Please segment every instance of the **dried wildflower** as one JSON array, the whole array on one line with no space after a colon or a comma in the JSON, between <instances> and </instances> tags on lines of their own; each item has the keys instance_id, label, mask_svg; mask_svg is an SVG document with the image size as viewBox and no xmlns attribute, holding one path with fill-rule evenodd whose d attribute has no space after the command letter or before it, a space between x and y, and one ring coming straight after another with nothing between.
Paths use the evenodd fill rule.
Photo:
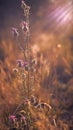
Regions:
<instances>
[{"instance_id":1,"label":"dried wildflower","mask_svg":"<svg viewBox=\"0 0 73 130\"><path fill-rule=\"evenodd\" d=\"M36 72L36 68L32 67L31 70L31 72Z\"/></svg>"},{"instance_id":2,"label":"dried wildflower","mask_svg":"<svg viewBox=\"0 0 73 130\"><path fill-rule=\"evenodd\" d=\"M25 122L26 121L26 117L24 116L22 116L21 119L21 121Z\"/></svg>"},{"instance_id":3,"label":"dried wildflower","mask_svg":"<svg viewBox=\"0 0 73 130\"><path fill-rule=\"evenodd\" d=\"M21 2L21 6L24 11L25 16L28 16L29 14L30 7L26 5L24 1L22 0Z\"/></svg>"},{"instance_id":4,"label":"dried wildflower","mask_svg":"<svg viewBox=\"0 0 73 130\"><path fill-rule=\"evenodd\" d=\"M14 122L16 120L16 116L15 115L11 115L9 118L9 120Z\"/></svg>"},{"instance_id":5,"label":"dried wildflower","mask_svg":"<svg viewBox=\"0 0 73 130\"><path fill-rule=\"evenodd\" d=\"M17 28L13 27L12 26L11 30L14 37L19 37L19 33Z\"/></svg>"},{"instance_id":6,"label":"dried wildflower","mask_svg":"<svg viewBox=\"0 0 73 130\"><path fill-rule=\"evenodd\" d=\"M17 61L18 67L22 67L23 65L23 60L19 59Z\"/></svg>"},{"instance_id":7,"label":"dried wildflower","mask_svg":"<svg viewBox=\"0 0 73 130\"><path fill-rule=\"evenodd\" d=\"M36 59L32 59L31 63L33 64L37 64L37 60Z\"/></svg>"},{"instance_id":8,"label":"dried wildflower","mask_svg":"<svg viewBox=\"0 0 73 130\"><path fill-rule=\"evenodd\" d=\"M29 100L27 97L24 102L24 104L28 104Z\"/></svg>"},{"instance_id":9,"label":"dried wildflower","mask_svg":"<svg viewBox=\"0 0 73 130\"><path fill-rule=\"evenodd\" d=\"M34 67L33 72L36 72L36 69Z\"/></svg>"},{"instance_id":10,"label":"dried wildflower","mask_svg":"<svg viewBox=\"0 0 73 130\"><path fill-rule=\"evenodd\" d=\"M27 6L23 0L21 0L21 7L24 8L22 7L26 8Z\"/></svg>"},{"instance_id":11,"label":"dried wildflower","mask_svg":"<svg viewBox=\"0 0 73 130\"><path fill-rule=\"evenodd\" d=\"M25 65L25 70L28 71L30 69L28 65Z\"/></svg>"},{"instance_id":12,"label":"dried wildflower","mask_svg":"<svg viewBox=\"0 0 73 130\"><path fill-rule=\"evenodd\" d=\"M24 67L28 65L28 62L26 60L23 64Z\"/></svg>"},{"instance_id":13,"label":"dried wildflower","mask_svg":"<svg viewBox=\"0 0 73 130\"><path fill-rule=\"evenodd\" d=\"M24 61L20 59L19 60L18 58L17 63L19 67L25 67L28 71L27 66L28 66L28 62L26 61Z\"/></svg>"},{"instance_id":14,"label":"dried wildflower","mask_svg":"<svg viewBox=\"0 0 73 130\"><path fill-rule=\"evenodd\" d=\"M13 72L18 73L18 69L17 68L13 68Z\"/></svg>"},{"instance_id":15,"label":"dried wildflower","mask_svg":"<svg viewBox=\"0 0 73 130\"><path fill-rule=\"evenodd\" d=\"M26 79L24 78L26 78L26 74L24 73L22 73L22 78Z\"/></svg>"},{"instance_id":16,"label":"dried wildflower","mask_svg":"<svg viewBox=\"0 0 73 130\"><path fill-rule=\"evenodd\" d=\"M31 97L31 104L34 104L32 105L37 106L38 105L38 101L36 97L33 95Z\"/></svg>"},{"instance_id":17,"label":"dried wildflower","mask_svg":"<svg viewBox=\"0 0 73 130\"><path fill-rule=\"evenodd\" d=\"M23 32L28 32L29 30L28 23L24 21L21 22L21 27Z\"/></svg>"}]
</instances>

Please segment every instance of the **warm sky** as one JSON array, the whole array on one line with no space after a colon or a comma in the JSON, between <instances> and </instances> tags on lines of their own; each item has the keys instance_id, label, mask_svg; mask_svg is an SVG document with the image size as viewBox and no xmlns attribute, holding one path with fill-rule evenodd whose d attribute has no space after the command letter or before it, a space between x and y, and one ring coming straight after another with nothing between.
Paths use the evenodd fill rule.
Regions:
<instances>
[{"instance_id":1,"label":"warm sky","mask_svg":"<svg viewBox=\"0 0 73 130\"><path fill-rule=\"evenodd\" d=\"M63 33L67 32L71 33L72 31L73 19L72 21L73 17L73 9L72 0L25 0L26 3L31 6L31 20L30 20L32 24L31 23L32 28L34 24L35 26L35 27L41 30L42 27L42 31L46 31L47 32L51 30L51 31L56 32L63 32ZM21 14L23 14L22 10L20 6L21 4L21 0L0 0L0 30L2 30L11 26L16 25L17 25L18 21L20 22L23 17L23 15Z\"/></svg>"}]
</instances>

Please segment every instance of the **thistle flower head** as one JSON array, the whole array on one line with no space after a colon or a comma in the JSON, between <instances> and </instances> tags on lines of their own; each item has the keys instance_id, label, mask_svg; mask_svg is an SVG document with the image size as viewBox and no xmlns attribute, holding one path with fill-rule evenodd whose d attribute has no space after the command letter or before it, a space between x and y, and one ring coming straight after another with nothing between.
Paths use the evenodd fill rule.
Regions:
<instances>
[{"instance_id":1,"label":"thistle flower head","mask_svg":"<svg viewBox=\"0 0 73 130\"><path fill-rule=\"evenodd\" d=\"M28 62L26 60L23 64L24 67L28 65Z\"/></svg>"},{"instance_id":2,"label":"thistle flower head","mask_svg":"<svg viewBox=\"0 0 73 130\"><path fill-rule=\"evenodd\" d=\"M24 116L22 116L21 119L21 121L25 122L26 121L26 117Z\"/></svg>"},{"instance_id":3,"label":"thistle flower head","mask_svg":"<svg viewBox=\"0 0 73 130\"><path fill-rule=\"evenodd\" d=\"M12 26L11 30L14 37L19 37L19 33L17 28L13 27Z\"/></svg>"},{"instance_id":4,"label":"thistle flower head","mask_svg":"<svg viewBox=\"0 0 73 130\"><path fill-rule=\"evenodd\" d=\"M18 67L26 67L24 68L28 69L28 62L26 61L21 60L23 59L18 59L17 61Z\"/></svg>"},{"instance_id":5,"label":"thistle flower head","mask_svg":"<svg viewBox=\"0 0 73 130\"><path fill-rule=\"evenodd\" d=\"M10 117L9 115L9 120L11 121L15 121L16 120L16 116L15 115L11 115Z\"/></svg>"},{"instance_id":6,"label":"thistle flower head","mask_svg":"<svg viewBox=\"0 0 73 130\"><path fill-rule=\"evenodd\" d=\"M18 67L22 67L23 65L23 60L19 59L17 61Z\"/></svg>"},{"instance_id":7,"label":"thistle flower head","mask_svg":"<svg viewBox=\"0 0 73 130\"><path fill-rule=\"evenodd\" d=\"M27 97L24 101L24 104L28 104L29 100Z\"/></svg>"},{"instance_id":8,"label":"thistle flower head","mask_svg":"<svg viewBox=\"0 0 73 130\"><path fill-rule=\"evenodd\" d=\"M21 27L23 32L28 32L29 30L28 23L26 21L22 21L21 23Z\"/></svg>"}]
</instances>

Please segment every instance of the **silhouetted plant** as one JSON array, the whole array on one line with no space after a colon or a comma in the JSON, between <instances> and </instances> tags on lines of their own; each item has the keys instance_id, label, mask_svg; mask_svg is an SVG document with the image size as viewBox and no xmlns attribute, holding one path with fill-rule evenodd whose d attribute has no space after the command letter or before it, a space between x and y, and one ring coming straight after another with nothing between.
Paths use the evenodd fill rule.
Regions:
<instances>
[{"instance_id":1,"label":"silhouetted plant","mask_svg":"<svg viewBox=\"0 0 73 130\"><path fill-rule=\"evenodd\" d=\"M35 83L35 77L37 65L37 60L33 58L33 56L31 54L31 47L29 39L30 35L29 20L30 11L30 7L22 0L21 2L21 6L24 12L24 16L25 22L23 19L22 22L20 24L21 32L22 30L23 42L24 44L22 45L20 41L20 32L18 28L14 27L11 28L12 33L18 42L19 49L20 49L24 56L23 59L18 58L16 62L17 63L17 67L13 69L13 71L18 78L19 76L22 82L22 91L21 100L22 100L12 115L10 115L9 120L10 130L16 130L14 129L21 130L38 130L38 128L35 122L36 122L36 116L38 119L38 112L43 113L44 110L45 117L47 115L49 110L51 111L52 107L48 104L44 102L39 101L34 95ZM56 126L55 118L54 120L53 119L54 123ZM39 115L39 119L41 118Z\"/></svg>"},{"instance_id":2,"label":"silhouetted plant","mask_svg":"<svg viewBox=\"0 0 73 130\"><path fill-rule=\"evenodd\" d=\"M36 60L32 58L31 60L30 50L31 52L30 47L29 40L30 34L29 23L30 7L22 0L21 3L21 8L23 9L24 13L24 15L25 21L22 21L20 24L21 30L23 35L24 41L23 40L24 44L23 46L22 46L19 40L20 34L19 30L15 27L12 27L11 29L12 33L14 36L18 41L19 47L21 50L21 51L24 55L24 59L18 59L17 62L17 68L14 68L13 71L21 78L23 86L22 91L23 89L22 97L22 101L16 109L14 113L9 118L10 128L14 130L15 129L26 129L24 130L29 129L27 130L31 129L32 125L32 118L30 110L30 98L33 92L34 86L34 76L36 69ZM21 110L25 112L23 112L21 114Z\"/></svg>"}]
</instances>

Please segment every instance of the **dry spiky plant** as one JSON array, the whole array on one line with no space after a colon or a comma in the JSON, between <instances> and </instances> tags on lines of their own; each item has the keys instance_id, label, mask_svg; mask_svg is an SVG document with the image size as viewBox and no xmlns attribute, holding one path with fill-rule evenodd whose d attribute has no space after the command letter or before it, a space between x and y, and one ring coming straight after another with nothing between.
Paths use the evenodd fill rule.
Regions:
<instances>
[{"instance_id":1,"label":"dry spiky plant","mask_svg":"<svg viewBox=\"0 0 73 130\"><path fill-rule=\"evenodd\" d=\"M10 130L11 128L12 130L17 128L18 129L31 129L32 125L31 114L29 106L30 108L30 98L33 92L34 78L36 77L34 77L36 69L36 63L35 59L31 59L30 50L29 38L30 36L29 22L30 8L30 7L26 5L26 3L22 0L21 2L21 6L24 12L24 15L25 21L22 21L20 26L21 28L23 39L24 45L22 46L20 42L19 45L19 49L20 47L22 54L23 52L24 58L25 59L18 59L17 62L18 67L13 69L14 72L18 74L16 75L21 78L20 79L22 82L22 87L23 87L22 89L23 91L21 96L22 100L21 102L14 112L9 118L10 124L9 122L10 126ZM12 27L12 32L17 40L18 40L19 43L19 41L20 34L18 29L14 27Z\"/></svg>"},{"instance_id":2,"label":"dry spiky plant","mask_svg":"<svg viewBox=\"0 0 73 130\"><path fill-rule=\"evenodd\" d=\"M24 58L22 59L18 59L17 62L17 66L18 64L17 68L14 68L13 70L17 75L18 79L19 77L22 83L22 91L21 100L22 98L21 102L16 109L13 114L14 115L10 115L9 118L10 130L17 129L17 130L19 129L24 130L22 129L26 130L25 129L29 130L38 129L37 127L37 121L38 123L37 119L38 117L41 118L40 116L43 111L44 111L46 115L46 111L47 112L53 108L48 104L40 101L39 103L38 99L34 96L35 78L37 61L33 57L31 54L31 50L29 42L30 42L29 39L30 35L29 20L30 11L30 7L26 5L26 3L22 0L21 2L21 6L24 12L25 21L22 21L21 23L21 27L20 25L21 29L23 38L24 45L21 45L21 43L19 43L19 40L20 34L18 29L14 27L12 27L12 32L17 40L18 40L19 45L19 49L20 47L22 54L23 52ZM35 121L36 123L34 123Z\"/></svg>"}]
</instances>

